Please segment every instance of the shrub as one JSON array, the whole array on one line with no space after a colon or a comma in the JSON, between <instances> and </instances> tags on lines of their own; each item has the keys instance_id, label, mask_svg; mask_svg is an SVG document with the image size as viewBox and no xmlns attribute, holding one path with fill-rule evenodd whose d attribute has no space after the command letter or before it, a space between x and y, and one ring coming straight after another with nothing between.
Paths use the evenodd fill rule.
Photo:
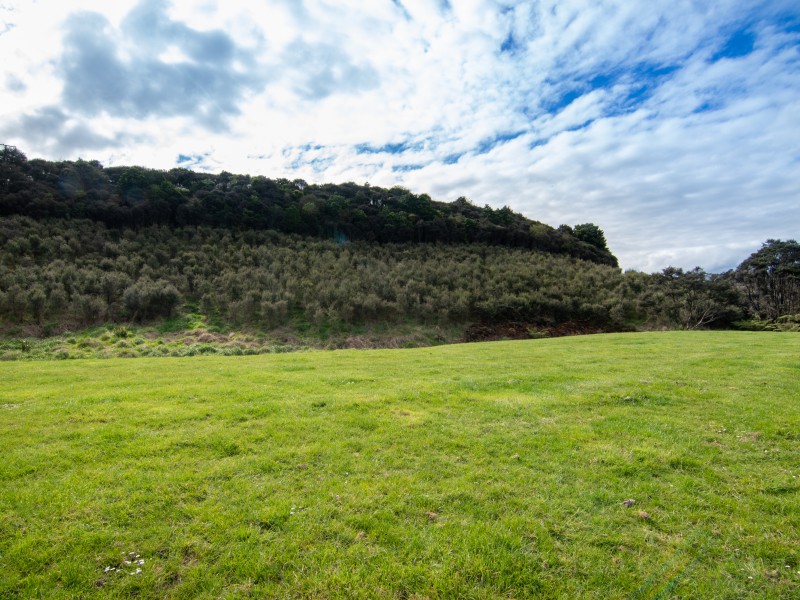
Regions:
<instances>
[{"instance_id":1,"label":"shrub","mask_svg":"<svg viewBox=\"0 0 800 600\"><path fill-rule=\"evenodd\" d=\"M171 284L163 280L152 281L148 278L142 278L126 289L123 295L123 301L130 316L135 319L141 320L171 316L181 298L177 289Z\"/></svg>"}]
</instances>

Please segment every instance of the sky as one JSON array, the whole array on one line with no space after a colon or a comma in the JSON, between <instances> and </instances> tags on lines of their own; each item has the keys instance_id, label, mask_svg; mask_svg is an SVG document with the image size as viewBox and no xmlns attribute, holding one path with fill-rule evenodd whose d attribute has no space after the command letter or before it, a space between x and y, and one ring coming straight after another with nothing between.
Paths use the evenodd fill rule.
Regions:
<instances>
[{"instance_id":1,"label":"sky","mask_svg":"<svg viewBox=\"0 0 800 600\"><path fill-rule=\"evenodd\" d=\"M653 272L671 266L718 272L733 268L769 239L800 239L800 2L791 0L224 0L0 0L0 143L14 144L30 158L99 160L104 166L135 165L304 179L313 183L352 181L390 187L398 185L445 202L464 196L480 206L506 207L553 226L591 222L600 226L623 268Z\"/></svg>"}]
</instances>

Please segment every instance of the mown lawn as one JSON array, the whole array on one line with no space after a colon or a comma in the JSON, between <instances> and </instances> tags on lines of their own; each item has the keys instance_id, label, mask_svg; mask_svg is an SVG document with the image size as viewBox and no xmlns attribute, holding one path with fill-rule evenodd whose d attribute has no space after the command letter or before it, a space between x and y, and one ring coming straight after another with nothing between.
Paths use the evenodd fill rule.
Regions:
<instances>
[{"instance_id":1,"label":"mown lawn","mask_svg":"<svg viewBox=\"0 0 800 600\"><path fill-rule=\"evenodd\" d=\"M315 352L281 355L1 363L0 373L0 597L287 598L800 598L800 336L789 333L673 333L605 335L405 350Z\"/></svg>"}]
</instances>

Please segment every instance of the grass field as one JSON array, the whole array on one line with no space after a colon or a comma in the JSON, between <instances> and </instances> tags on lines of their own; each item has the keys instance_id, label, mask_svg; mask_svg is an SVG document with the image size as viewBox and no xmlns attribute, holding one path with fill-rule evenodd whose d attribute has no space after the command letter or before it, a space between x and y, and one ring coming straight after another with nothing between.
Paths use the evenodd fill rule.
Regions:
<instances>
[{"instance_id":1,"label":"grass field","mask_svg":"<svg viewBox=\"0 0 800 600\"><path fill-rule=\"evenodd\" d=\"M280 355L0 363L0 597L5 598L293 598L800 598L800 336L789 333L674 333L604 335L401 350L314 352Z\"/></svg>"}]
</instances>

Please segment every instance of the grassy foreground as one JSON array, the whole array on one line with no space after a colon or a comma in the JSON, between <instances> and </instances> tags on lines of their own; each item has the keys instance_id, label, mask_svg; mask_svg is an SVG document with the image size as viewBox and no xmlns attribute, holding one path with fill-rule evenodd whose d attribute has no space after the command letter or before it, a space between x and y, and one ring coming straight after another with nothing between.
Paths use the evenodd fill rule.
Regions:
<instances>
[{"instance_id":1,"label":"grassy foreground","mask_svg":"<svg viewBox=\"0 0 800 600\"><path fill-rule=\"evenodd\" d=\"M589 336L403 350L322 352L259 356L0 362L0 597L339 598L798 598L800 584L800 335L769 333L670 333Z\"/></svg>"}]
</instances>

